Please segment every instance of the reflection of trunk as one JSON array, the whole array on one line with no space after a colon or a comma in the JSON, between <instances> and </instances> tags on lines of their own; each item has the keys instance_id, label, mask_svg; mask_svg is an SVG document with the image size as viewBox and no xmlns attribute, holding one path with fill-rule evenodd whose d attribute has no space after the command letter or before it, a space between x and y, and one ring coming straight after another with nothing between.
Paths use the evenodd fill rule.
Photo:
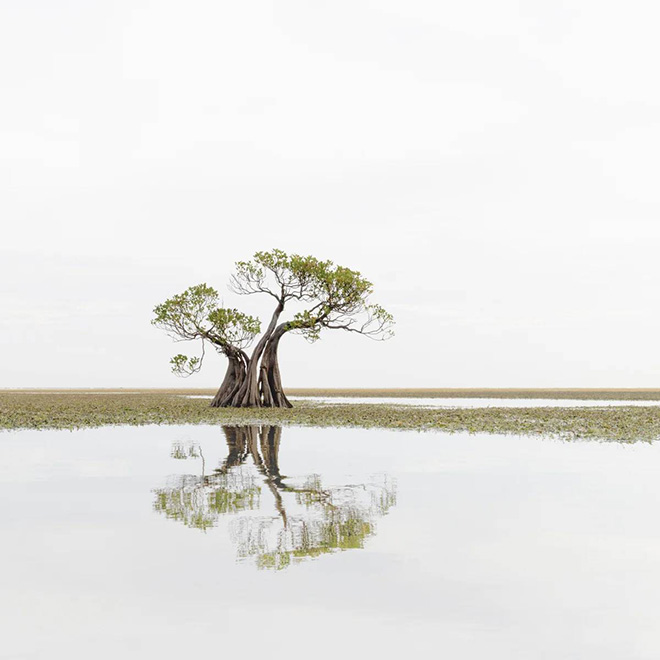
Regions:
<instances>
[{"instance_id":1,"label":"reflection of trunk","mask_svg":"<svg viewBox=\"0 0 660 660\"><path fill-rule=\"evenodd\" d=\"M231 468L241 465L245 460L249 451L247 433L245 429L250 427L223 426L223 430L225 435L228 449L228 454L221 467L217 472L225 473Z\"/></svg>"},{"instance_id":2,"label":"reflection of trunk","mask_svg":"<svg viewBox=\"0 0 660 660\"><path fill-rule=\"evenodd\" d=\"M264 468L268 476L280 487L285 487L281 482L281 478L278 461L279 457L279 450L282 431L282 427L276 426L265 426L261 428L260 440L261 454L263 458L263 462Z\"/></svg>"},{"instance_id":3,"label":"reflection of trunk","mask_svg":"<svg viewBox=\"0 0 660 660\"><path fill-rule=\"evenodd\" d=\"M285 526L289 524L282 496L282 492L307 493L311 494L315 501L322 502L328 506L327 501L330 497L330 493L313 487L294 488L289 486L283 481L286 477L281 476L279 465L279 453L282 431L282 427L272 425L256 426L258 425L232 426L222 426L226 438L228 449L228 454L221 468L217 469L216 473L227 474L230 469L244 463L248 456L252 457L255 466L265 479L265 483L273 495L275 506L281 517Z\"/></svg>"},{"instance_id":4,"label":"reflection of trunk","mask_svg":"<svg viewBox=\"0 0 660 660\"><path fill-rule=\"evenodd\" d=\"M273 334L280 315L284 308L281 302L274 311L270 324L254 350L248 362L245 379L228 405L235 407L261 407L261 400L259 388L259 381L257 367L269 340Z\"/></svg>"},{"instance_id":5,"label":"reflection of trunk","mask_svg":"<svg viewBox=\"0 0 660 660\"><path fill-rule=\"evenodd\" d=\"M225 407L230 405L232 399L239 389L245 380L246 374L247 357L243 351L238 351L227 355L229 361L225 377L219 389L211 403L211 407Z\"/></svg>"},{"instance_id":6,"label":"reflection of trunk","mask_svg":"<svg viewBox=\"0 0 660 660\"><path fill-rule=\"evenodd\" d=\"M224 463L222 471L226 472L228 468L243 462L248 454L252 456L253 462L261 474L266 478L265 482L274 497L275 505L286 527L287 517L279 488L285 488L281 481L278 463L278 454L281 435L281 427L269 426L260 427L256 426L243 426L237 427L223 426L229 450L229 454Z\"/></svg>"},{"instance_id":7,"label":"reflection of trunk","mask_svg":"<svg viewBox=\"0 0 660 660\"><path fill-rule=\"evenodd\" d=\"M267 407L291 408L293 407L287 398L283 390L277 352L280 340L287 330L287 324L280 324L275 330L266 345L260 367L259 384L262 400L262 406Z\"/></svg>"}]
</instances>

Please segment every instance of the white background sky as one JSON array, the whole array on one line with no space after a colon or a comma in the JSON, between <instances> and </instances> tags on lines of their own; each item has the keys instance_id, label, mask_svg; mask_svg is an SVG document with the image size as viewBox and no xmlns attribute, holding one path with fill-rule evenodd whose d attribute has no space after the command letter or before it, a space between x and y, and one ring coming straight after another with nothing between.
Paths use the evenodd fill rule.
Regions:
<instances>
[{"instance_id":1,"label":"white background sky","mask_svg":"<svg viewBox=\"0 0 660 660\"><path fill-rule=\"evenodd\" d=\"M360 270L375 283L376 297L397 318L397 336L386 344L336 332L311 347L300 337L288 337L282 345L283 379L288 386L660 386L660 309L658 303L660 227L660 88L658 81L660 7L654 2L464 0L450 4L429 0L227 2L215 0L106 0L0 0L0 387L214 386L223 376L222 359L214 358L200 375L183 381L169 374L168 357L182 349L149 324L153 305L192 284L206 282L226 293L226 304L244 303L225 288L234 261L271 247L315 255ZM268 300L249 309L269 315Z\"/></svg>"}]
</instances>

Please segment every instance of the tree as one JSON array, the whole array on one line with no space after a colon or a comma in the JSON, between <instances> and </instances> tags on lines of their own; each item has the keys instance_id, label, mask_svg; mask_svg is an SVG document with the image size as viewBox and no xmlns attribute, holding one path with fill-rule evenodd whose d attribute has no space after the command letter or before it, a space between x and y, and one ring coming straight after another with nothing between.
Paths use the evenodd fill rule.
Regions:
<instances>
[{"instance_id":1,"label":"tree","mask_svg":"<svg viewBox=\"0 0 660 660\"><path fill-rule=\"evenodd\" d=\"M279 345L283 336L290 332L301 334L310 342L318 340L323 329L340 329L383 341L392 335L393 317L380 306L369 302L374 286L358 272L311 256L290 255L275 249L268 252L256 252L251 260L237 262L230 280L230 290L239 295L265 295L276 302L269 323L249 357L245 351L260 331L260 321L237 310L221 307L217 292L203 283L156 306L153 324L167 331L177 341L202 340L202 353L200 358L177 355L171 361L173 369L178 375L188 375L199 370L203 360L205 343L210 343L229 360L226 376L211 405L217 407L292 407L283 390L278 354ZM302 306L287 321L281 321L282 314L290 302Z\"/></svg>"},{"instance_id":2,"label":"tree","mask_svg":"<svg viewBox=\"0 0 660 660\"><path fill-rule=\"evenodd\" d=\"M170 361L174 373L183 376L191 375L201 369L204 357L206 342L228 358L228 368L224 379L212 404L232 396L244 381L249 363L249 359L244 349L248 347L260 330L260 323L258 319L244 314L235 309L229 309L221 306L217 291L204 283L190 288L180 294L176 295L155 307L153 324L164 330L176 341L200 340L202 349L201 357L188 357L182 354L175 355Z\"/></svg>"},{"instance_id":3,"label":"tree","mask_svg":"<svg viewBox=\"0 0 660 660\"><path fill-rule=\"evenodd\" d=\"M294 478L281 476L279 461L282 427L269 426L223 426L228 452L222 464L207 475L202 451L198 444L184 445L175 443L171 457L179 459L201 459L201 475L184 474L164 488L155 489L154 509L169 518L204 531L215 525L221 516L232 516L230 527L239 559L254 558L258 567L279 570L293 563L339 551L363 547L366 539L376 533L376 520L387 514L396 503L396 485L388 475L370 477L368 483L333 485L324 484L320 475L315 474ZM262 486L260 480L273 497L274 511L262 499ZM254 467L247 466L250 458Z\"/></svg>"}]
</instances>

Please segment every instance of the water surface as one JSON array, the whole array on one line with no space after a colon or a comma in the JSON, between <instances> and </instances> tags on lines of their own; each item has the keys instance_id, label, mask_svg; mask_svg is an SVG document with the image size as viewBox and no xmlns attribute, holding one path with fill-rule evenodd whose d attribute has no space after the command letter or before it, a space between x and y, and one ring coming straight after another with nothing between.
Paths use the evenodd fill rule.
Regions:
<instances>
[{"instance_id":1,"label":"water surface","mask_svg":"<svg viewBox=\"0 0 660 660\"><path fill-rule=\"evenodd\" d=\"M289 396L290 401L310 401L327 404L385 404L395 406L412 406L430 408L485 408L489 407L506 408L580 408L585 407L594 408L627 406L638 407L660 406L660 401L648 400L638 400L554 399L544 398L534 399L512 398L467 398L411 397L342 397L304 396ZM211 401L212 397L207 395L179 395L187 398L204 399Z\"/></svg>"},{"instance_id":2,"label":"water surface","mask_svg":"<svg viewBox=\"0 0 660 660\"><path fill-rule=\"evenodd\" d=\"M3 624L0 658L180 658L193 654L283 658L306 655L322 658L393 658L411 654L482 659L543 658L654 659L660 657L660 478L660 446L647 444L571 443L518 437L453 435L354 429L272 428L224 429L207 425L2 433L0 437L0 620Z\"/></svg>"},{"instance_id":3,"label":"water surface","mask_svg":"<svg viewBox=\"0 0 660 660\"><path fill-rule=\"evenodd\" d=\"M549 399L497 398L465 398L413 397L303 397L290 396L291 401L306 400L329 404L380 404L414 406L430 408L484 408L488 407L507 408L529 408L558 407L562 408L581 407L645 406L660 406L660 401L644 400L607 400L585 399Z\"/></svg>"}]
</instances>

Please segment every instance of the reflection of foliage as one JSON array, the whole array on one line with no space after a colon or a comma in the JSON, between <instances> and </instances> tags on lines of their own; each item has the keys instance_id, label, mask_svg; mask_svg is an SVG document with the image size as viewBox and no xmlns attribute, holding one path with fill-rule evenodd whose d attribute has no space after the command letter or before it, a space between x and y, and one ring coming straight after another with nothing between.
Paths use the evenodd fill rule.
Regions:
<instances>
[{"instance_id":1,"label":"reflection of foliage","mask_svg":"<svg viewBox=\"0 0 660 660\"><path fill-rule=\"evenodd\" d=\"M174 442L171 451L171 457L178 460L185 460L189 458L203 458L202 452L198 444L194 443L189 443L185 445L179 442Z\"/></svg>"},{"instance_id":2,"label":"reflection of foliage","mask_svg":"<svg viewBox=\"0 0 660 660\"><path fill-rule=\"evenodd\" d=\"M238 547L238 557L244 560L255 555L257 565L261 568L281 569L293 563L342 550L363 548L365 540L376 532L375 518L385 515L396 502L395 485L386 477L362 485L323 488L318 475L311 475L299 489L294 486L286 486L283 492L295 494L295 502L303 508L297 515L287 515L284 526L278 526L276 517L244 517L233 521L231 527L232 535Z\"/></svg>"},{"instance_id":3,"label":"reflection of foliage","mask_svg":"<svg viewBox=\"0 0 660 660\"><path fill-rule=\"evenodd\" d=\"M203 474L204 457L199 446L175 444L171 457L181 459L202 458L202 477L188 475L181 477L170 487L156 490L154 509L189 526L204 530L214 525L219 515L245 513L231 522L230 529L240 560L255 558L258 567L278 570L303 560L342 550L362 548L366 539L375 533L375 519L386 514L396 503L395 485L389 477L372 478L369 483L363 484L324 487L320 475L313 474L299 481L282 477L279 471L278 457L282 428L270 426L224 427L229 452L221 467L208 477ZM261 488L244 463L250 456L273 497L278 515L259 515Z\"/></svg>"},{"instance_id":4,"label":"reflection of foliage","mask_svg":"<svg viewBox=\"0 0 660 660\"><path fill-rule=\"evenodd\" d=\"M186 475L174 479L171 486L155 490L156 498L154 509L165 514L169 518L181 521L187 526L205 530L210 527L214 526L219 515L258 508L260 503L260 487L255 484L255 478L244 469L235 470L231 472L221 471L209 476L204 474L205 460L200 446L195 443L186 444L177 442L172 445L171 457L178 460L186 460L190 458L201 459L202 476Z\"/></svg>"},{"instance_id":5,"label":"reflection of foliage","mask_svg":"<svg viewBox=\"0 0 660 660\"><path fill-rule=\"evenodd\" d=\"M219 515L255 509L259 508L261 488L255 484L254 477L242 469L228 474L205 476L184 475L175 480L171 486L155 490L156 498L154 509L165 514L169 518L183 522L187 526L204 530L215 525Z\"/></svg>"}]
</instances>

